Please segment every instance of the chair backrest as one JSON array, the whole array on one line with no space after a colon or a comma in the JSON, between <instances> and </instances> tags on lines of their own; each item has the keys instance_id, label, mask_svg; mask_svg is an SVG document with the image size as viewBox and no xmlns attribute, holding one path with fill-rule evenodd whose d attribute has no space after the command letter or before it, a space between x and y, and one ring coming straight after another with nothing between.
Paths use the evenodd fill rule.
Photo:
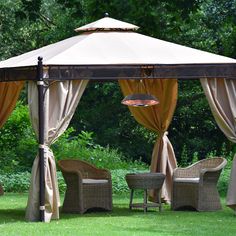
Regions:
<instances>
[{"instance_id":1,"label":"chair backrest","mask_svg":"<svg viewBox=\"0 0 236 236\"><path fill-rule=\"evenodd\" d=\"M73 172L74 171L78 171L82 172L82 174L86 176L86 173L94 170L96 167L91 164L87 163L87 162L76 159L77 160L71 159L67 159L63 160L59 160L58 163L59 168L63 171Z\"/></svg>"},{"instance_id":2,"label":"chair backrest","mask_svg":"<svg viewBox=\"0 0 236 236\"><path fill-rule=\"evenodd\" d=\"M224 168L224 167L227 163L226 159L221 157L214 157L212 158L204 159L199 161L195 163L190 166L191 170L191 176L194 177L199 177L200 172L202 169L215 168L219 169L220 170Z\"/></svg>"},{"instance_id":3,"label":"chair backrest","mask_svg":"<svg viewBox=\"0 0 236 236\"><path fill-rule=\"evenodd\" d=\"M204 159L200 161L199 160L200 169L209 168L215 168L219 167L219 169L224 167L227 163L226 159L221 157L214 157L212 158Z\"/></svg>"}]
</instances>

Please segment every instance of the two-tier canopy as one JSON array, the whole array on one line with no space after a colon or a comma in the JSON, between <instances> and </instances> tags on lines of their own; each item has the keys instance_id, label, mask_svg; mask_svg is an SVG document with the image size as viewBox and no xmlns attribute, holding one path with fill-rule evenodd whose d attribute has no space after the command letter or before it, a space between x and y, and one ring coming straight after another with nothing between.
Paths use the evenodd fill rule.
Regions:
<instances>
[{"instance_id":1,"label":"two-tier canopy","mask_svg":"<svg viewBox=\"0 0 236 236\"><path fill-rule=\"evenodd\" d=\"M36 68L38 55L43 57L43 62L46 80L100 79L106 80L127 78L138 79L143 77L164 78L173 78L192 79L205 77L209 78L213 77L236 78L236 60L222 56L202 51L143 35L135 32L138 28L137 26L110 18L111 17L105 17L97 21L76 29L77 32L82 32L81 34L61 41L4 61L0 62L0 81L25 80L35 80L36 76Z\"/></svg>"}]
</instances>

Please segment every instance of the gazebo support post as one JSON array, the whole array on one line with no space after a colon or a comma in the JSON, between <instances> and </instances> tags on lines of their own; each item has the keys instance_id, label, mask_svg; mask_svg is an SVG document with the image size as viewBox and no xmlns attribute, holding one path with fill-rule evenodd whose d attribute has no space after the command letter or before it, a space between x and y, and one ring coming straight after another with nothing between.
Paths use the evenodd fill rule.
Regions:
<instances>
[{"instance_id":1,"label":"gazebo support post","mask_svg":"<svg viewBox=\"0 0 236 236\"><path fill-rule=\"evenodd\" d=\"M38 112L39 128L38 126L39 134L38 140L39 148L39 198L39 204L40 220L41 222L45 222L45 179L44 158L44 91L43 70L43 59L42 57L38 57L37 76L38 96Z\"/></svg>"}]
</instances>

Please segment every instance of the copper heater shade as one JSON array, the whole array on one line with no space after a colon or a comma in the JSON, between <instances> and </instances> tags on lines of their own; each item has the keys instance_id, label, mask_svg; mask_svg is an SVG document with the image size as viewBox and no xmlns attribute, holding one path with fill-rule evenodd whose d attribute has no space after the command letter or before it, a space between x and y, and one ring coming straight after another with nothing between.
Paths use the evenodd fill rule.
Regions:
<instances>
[{"instance_id":1,"label":"copper heater shade","mask_svg":"<svg viewBox=\"0 0 236 236\"><path fill-rule=\"evenodd\" d=\"M158 99L154 96L149 94L137 93L136 94L132 94L128 95L123 99L121 103L125 105L137 107L145 107L159 104L159 103Z\"/></svg>"}]
</instances>

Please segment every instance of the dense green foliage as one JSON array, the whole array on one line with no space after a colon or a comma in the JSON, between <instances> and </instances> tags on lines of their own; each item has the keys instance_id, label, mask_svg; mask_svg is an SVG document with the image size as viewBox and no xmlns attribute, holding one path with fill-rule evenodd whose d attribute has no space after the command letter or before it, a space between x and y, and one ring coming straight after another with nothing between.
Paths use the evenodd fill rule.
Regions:
<instances>
[{"instance_id":1,"label":"dense green foliage","mask_svg":"<svg viewBox=\"0 0 236 236\"><path fill-rule=\"evenodd\" d=\"M234 236L236 228L235 223L235 218L231 209L224 207L222 211L214 212L209 212L171 211L169 206L165 205L163 210L160 214L156 209L152 209L145 215L142 210L134 210L130 211L128 207L129 201L129 194L114 196L113 201L114 206L112 212L93 212L81 215L79 214L60 214L60 221L52 220L50 224L36 223L29 223L25 222L25 208L27 201L27 195L23 194L7 194L0 198L0 204L1 208L0 215L1 236L26 236L30 235L39 236L43 235L52 236L56 235L61 236L73 235L84 236L121 236L128 236L132 235L139 236L184 236L209 235L220 236L225 235L230 236ZM135 198L135 202L140 202L143 200L141 195ZM222 199L223 205L226 201ZM63 198L60 199L62 204Z\"/></svg>"},{"instance_id":2,"label":"dense green foliage","mask_svg":"<svg viewBox=\"0 0 236 236\"><path fill-rule=\"evenodd\" d=\"M30 122L29 118L29 114L28 107L19 102L16 108L2 129L0 129L0 164L1 168L0 169L0 173L4 172L8 173L12 173L20 171L29 171L32 165L34 157L36 156L37 150L37 145Z\"/></svg>"},{"instance_id":3,"label":"dense green foliage","mask_svg":"<svg viewBox=\"0 0 236 236\"><path fill-rule=\"evenodd\" d=\"M57 160L64 159L78 159L85 160L93 164L99 168L106 168L111 170L118 169L129 169L130 167L135 168L148 168L145 164L136 160L132 162L124 157L122 153L115 149L110 148L109 146L103 147L99 144L95 144L92 137L93 133L89 132L82 131L79 135L72 138L70 138L70 134L74 130L71 128L67 130L53 146L54 153Z\"/></svg>"},{"instance_id":4,"label":"dense green foliage","mask_svg":"<svg viewBox=\"0 0 236 236\"><path fill-rule=\"evenodd\" d=\"M130 22L140 26L139 32L148 35L169 41L236 58L236 0L161 0L157 1L115 0L110 1L96 0L8 0L0 2L0 60L70 37L76 34L74 28L102 17L105 12L109 12L111 17ZM149 131L137 124L125 106L120 105L123 96L117 83L90 83L85 92L71 123L74 131L57 142L53 147L57 159L69 157L71 153L70 148L74 148L72 153L75 157L86 158L92 161L91 157L96 155L98 161L101 157L104 162L109 162L108 156L122 156L121 160L142 160L149 164L153 145L156 139L156 134ZM235 146L227 140L217 126L214 120L200 85L199 81L183 81L179 80L179 95L177 107L172 123L169 129L169 137L174 147L178 162L182 165L186 165L194 160L202 159L212 152L216 155L224 154L228 156L231 151L235 151ZM36 144L27 113L26 100L26 91L21 95L21 100L12 116L0 132L0 159L1 171L7 172L12 171L29 171L37 151ZM78 136L83 131L92 132L94 142L99 146L90 150L85 149L81 150L79 146L74 145L78 140Z\"/></svg>"},{"instance_id":5,"label":"dense green foliage","mask_svg":"<svg viewBox=\"0 0 236 236\"><path fill-rule=\"evenodd\" d=\"M154 142L156 135L142 127L134 120L126 106L121 105L122 96L118 83L91 83L86 90L79 104L71 123L77 132L83 130L87 130L94 133L94 138L95 142L103 146L107 146L108 145L113 148L117 148L132 160L137 160L141 159L149 162Z\"/></svg>"},{"instance_id":6,"label":"dense green foliage","mask_svg":"<svg viewBox=\"0 0 236 236\"><path fill-rule=\"evenodd\" d=\"M17 172L19 173L15 173L7 174L9 173L1 174L0 175L0 183L2 183L5 192L16 192L21 193L28 192L30 184L30 172ZM149 170L135 167L137 168L130 166L132 167L130 167L126 169L119 169L111 170L112 180L112 188L113 194L117 194L128 193L129 189L125 180L125 176L127 173L131 173L144 172ZM221 195L222 196L226 196L228 185L228 181L230 174L230 164L228 164L226 168L222 173L218 184L218 188ZM61 172L57 172L57 178L58 182L59 190L61 193L65 193L66 187L63 176L62 176Z\"/></svg>"},{"instance_id":7,"label":"dense green foliage","mask_svg":"<svg viewBox=\"0 0 236 236\"><path fill-rule=\"evenodd\" d=\"M17 108L2 131L2 135L3 143L8 144L7 146L1 145L3 156L0 163L3 168L0 172L0 182L6 192L24 192L28 191L30 182L30 171L33 160L36 153L36 144L31 127L29 123L29 120L25 119L25 123L21 122L25 115L29 115L25 112L19 113L19 110L26 111L26 107L19 104ZM99 168L105 168L111 170L113 187L113 192L116 193L128 192L128 187L125 181L125 174L148 171L148 166L139 161L131 161L124 157L122 153L115 149L111 149L109 146L105 147L95 144L92 137L93 133L83 131L77 136L71 137L72 132L74 131L73 128L69 128L52 147L56 158L56 160L65 159L80 159L85 160L93 164ZM65 192L66 186L63 178L61 172L57 173L59 188L60 192ZM19 136L12 138L11 134L15 130L9 130L13 127L12 122L14 122L14 125L20 129ZM12 143L14 140L15 146L11 147ZM26 138L21 139L21 135ZM18 156L14 154L18 152Z\"/></svg>"},{"instance_id":8,"label":"dense green foliage","mask_svg":"<svg viewBox=\"0 0 236 236\"><path fill-rule=\"evenodd\" d=\"M16 173L7 174L9 173L1 174L0 175L0 183L2 183L5 192L13 192L24 193L28 192L30 184L30 172L20 172ZM129 189L127 184L125 180L125 175L128 173L132 173L143 172L146 170L134 168L131 167L130 169L119 169L111 170L112 180L112 188L113 194L117 194L128 193ZM66 185L63 177L61 172L57 171L57 178L58 182L59 190L61 193L65 193L66 187ZM222 190L225 191L225 189ZM223 194L224 196L224 191Z\"/></svg>"},{"instance_id":9,"label":"dense green foliage","mask_svg":"<svg viewBox=\"0 0 236 236\"><path fill-rule=\"evenodd\" d=\"M133 162L125 160L124 156L116 150L107 147L105 148L94 143L92 137L92 133L83 132L73 139L67 139L73 130L69 128L65 133L53 147L57 160L69 158L72 159L80 159L85 160L95 165L100 168L110 169L112 177L113 193L117 194L126 192L129 190L124 176L128 173L148 172L148 166L141 162L135 161ZM24 192L28 191L30 182L30 174L29 170L24 172L18 172L25 167L19 165L15 169L15 173L12 172L13 168L9 171L5 170L1 171L0 176L0 182L6 192ZM221 174L218 188L222 196L226 195L232 160L232 155L228 157L228 164ZM57 172L58 183L60 192L65 193L66 186L63 178L61 172ZM210 153L208 158L215 156L215 153ZM188 165L190 164L187 159L183 164ZM196 157L194 157L193 162L196 162ZM10 168L9 164L5 165Z\"/></svg>"}]
</instances>

